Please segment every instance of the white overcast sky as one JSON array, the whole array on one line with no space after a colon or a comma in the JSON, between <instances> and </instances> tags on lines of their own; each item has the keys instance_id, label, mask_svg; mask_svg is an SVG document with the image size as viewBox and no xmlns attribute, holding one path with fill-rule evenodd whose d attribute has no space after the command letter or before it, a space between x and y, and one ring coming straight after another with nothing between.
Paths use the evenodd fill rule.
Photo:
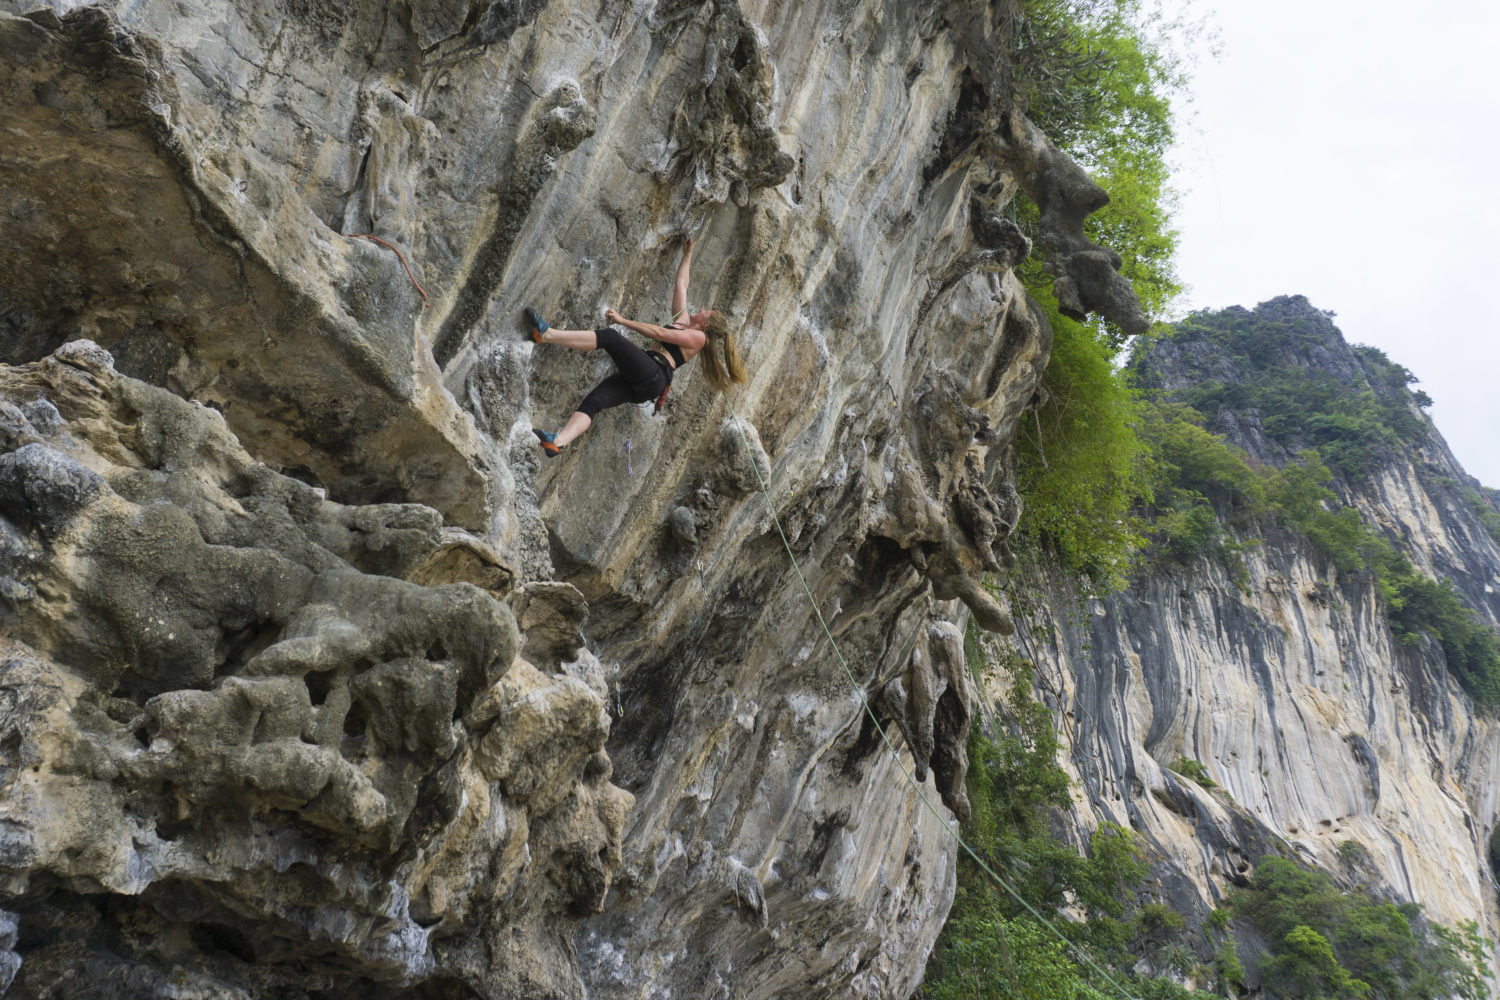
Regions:
<instances>
[{"instance_id":1,"label":"white overcast sky","mask_svg":"<svg viewBox=\"0 0 1500 1000\"><path fill-rule=\"evenodd\" d=\"M1223 0L1218 4L1182 3L1182 10L1217 27L1220 55L1200 55L1190 88L1193 96L1175 155L1179 190L1180 276L1188 286L1184 309L1252 306L1281 294L1304 294L1316 307L1337 312L1335 321L1349 342L1375 345L1413 372L1436 404L1429 412L1464 467L1488 486L1500 485L1500 170L1500 2L1469 0L1420 5L1344 0Z\"/></svg>"}]
</instances>

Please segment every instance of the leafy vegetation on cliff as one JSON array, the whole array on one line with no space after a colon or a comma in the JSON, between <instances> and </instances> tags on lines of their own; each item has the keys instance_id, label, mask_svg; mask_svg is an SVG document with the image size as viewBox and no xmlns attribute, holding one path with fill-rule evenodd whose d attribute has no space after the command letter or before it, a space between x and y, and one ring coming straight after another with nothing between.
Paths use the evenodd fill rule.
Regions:
<instances>
[{"instance_id":1,"label":"leafy vegetation on cliff","mask_svg":"<svg viewBox=\"0 0 1500 1000\"><path fill-rule=\"evenodd\" d=\"M1173 390L1172 399L1205 414L1255 412L1263 435L1291 453L1312 449L1343 478L1354 483L1368 476L1405 443L1427 435L1427 423L1412 411L1411 402L1430 405L1430 398L1407 391L1415 376L1374 347L1353 348L1363 370L1341 378L1313 361L1325 354L1332 327L1326 316L1307 310L1300 316L1235 308L1194 314L1175 326L1170 336L1176 342L1210 345L1220 378L1205 370L1202 381Z\"/></svg>"},{"instance_id":2,"label":"leafy vegetation on cliff","mask_svg":"<svg viewBox=\"0 0 1500 1000\"><path fill-rule=\"evenodd\" d=\"M1138 396L1122 379L1113 362L1113 350L1096 330L1061 317L1051 299L1041 302L1054 324L1053 354L1043 379L1048 398L1033 420L1023 424L1018 435L1018 478L1027 504L1015 545L1045 551L1069 570L1107 589L1124 585L1133 553L1143 540L1134 509L1150 495L1149 446L1136 429L1139 410Z\"/></svg>"},{"instance_id":3,"label":"leafy vegetation on cliff","mask_svg":"<svg viewBox=\"0 0 1500 1000\"><path fill-rule=\"evenodd\" d=\"M1449 669L1460 683L1479 703L1492 707L1500 706L1500 642L1493 631L1469 609L1449 582L1433 580L1421 573L1399 554L1386 550L1377 569L1379 586L1386 601L1388 620L1394 633L1403 641L1415 643L1429 636L1441 646Z\"/></svg>"},{"instance_id":4,"label":"leafy vegetation on cliff","mask_svg":"<svg viewBox=\"0 0 1500 1000\"><path fill-rule=\"evenodd\" d=\"M1187 328L1189 337L1206 336L1235 363L1257 359L1264 364L1252 382L1206 381L1169 394L1145 394L1133 388L1109 360L1108 348L1097 333L1076 323L1073 335L1059 337L1048 376L1052 395L1033 428L1021 430L1019 472L1029 503L1017 547L1036 549L1103 590L1122 586L1143 555L1150 566L1213 557L1243 582L1243 552L1273 527L1306 537L1341 574L1370 574L1378 583L1392 631L1404 643L1437 642L1455 679L1481 704L1500 706L1500 639L1467 607L1451 583L1426 577L1333 492L1339 478L1359 480L1428 427L1408 405L1410 373L1373 348L1358 348L1368 382L1341 390L1337 380L1256 355L1255 337L1271 338L1262 324L1240 329L1227 326L1215 315ZM1258 411L1264 433L1285 447L1303 448L1280 469L1255 461L1207 429L1204 414L1183 399L1222 412ZM1472 489L1466 497L1487 528L1500 520L1487 498ZM1049 311L1059 330L1072 322Z\"/></svg>"},{"instance_id":5,"label":"leafy vegetation on cliff","mask_svg":"<svg viewBox=\"0 0 1500 1000\"><path fill-rule=\"evenodd\" d=\"M1184 563L1205 556L1219 559L1234 574L1244 573L1240 552L1274 527L1306 537L1340 574L1372 576L1382 596L1389 625L1399 640L1413 645L1430 640L1440 646L1450 672L1478 703L1500 707L1500 639L1464 602L1451 583L1429 578L1339 498L1333 487L1365 480L1402 445L1426 436L1429 426L1412 408L1426 401L1408 390L1414 376L1374 348L1354 347L1356 363L1337 378L1330 374L1337 337L1329 319L1300 300L1287 299L1255 312L1237 308L1197 315L1166 335L1163 347L1174 355L1175 387L1141 403L1140 433L1149 443L1155 476L1141 531L1151 540L1150 561ZM1251 413L1264 437L1285 450L1302 449L1279 469L1260 463L1206 429L1205 411L1239 421ZM1159 377L1152 352L1135 357L1132 367L1148 381ZM1471 489L1465 497L1471 506L1486 507L1483 496Z\"/></svg>"},{"instance_id":6,"label":"leafy vegetation on cliff","mask_svg":"<svg viewBox=\"0 0 1500 1000\"><path fill-rule=\"evenodd\" d=\"M1490 996L1485 975L1488 947L1472 920L1454 930L1423 920L1420 906L1378 900L1363 891L1342 892L1329 876L1278 857L1264 857L1257 866L1251 886L1231 892L1230 909L1235 916L1247 920L1269 944L1262 968L1263 981L1280 995L1290 997L1318 997L1333 1000L1427 1000L1455 996L1475 1000Z\"/></svg>"},{"instance_id":7,"label":"leafy vegetation on cliff","mask_svg":"<svg viewBox=\"0 0 1500 1000\"><path fill-rule=\"evenodd\" d=\"M1180 40L1188 29L1138 0L1025 0L1017 5L1013 66L1015 95L1033 122L1109 193L1110 203L1086 219L1085 230L1091 240L1120 254L1123 274L1132 281L1147 315L1159 314L1181 290L1175 269L1177 234L1169 218L1176 203L1166 159L1175 137L1174 104L1185 92L1187 73ZM1036 206L1023 196L1018 198L1018 215L1022 227L1036 233ZM1050 288L1041 259L1033 258L1025 275L1033 287ZM1117 351L1124 337L1118 329L1103 321L1105 340Z\"/></svg>"},{"instance_id":8,"label":"leafy vegetation on cliff","mask_svg":"<svg viewBox=\"0 0 1500 1000\"><path fill-rule=\"evenodd\" d=\"M1497 500L1496 491L1480 487L1479 489L1469 488L1463 492L1465 503L1483 525L1487 533L1495 540L1500 542L1500 504Z\"/></svg>"},{"instance_id":9,"label":"leafy vegetation on cliff","mask_svg":"<svg viewBox=\"0 0 1500 1000\"><path fill-rule=\"evenodd\" d=\"M1393 904L1361 890L1343 891L1325 874L1270 855L1261 859L1249 888L1235 890L1199 929L1189 929L1185 917L1145 894L1149 869L1142 846L1130 831L1106 821L1095 829L1084 852L1060 837L1057 816L1070 805L1070 780L1056 761L1061 748L1051 712L1033 698L1031 667L1013 652L999 653L971 629L966 646L971 668L985 676L999 665L1011 682L999 716L971 732L967 788L973 812L963 831L966 842L1005 885L966 855L960 857L956 898L927 970L920 996L928 1000L1199 1000L1241 993L1246 975L1231 924L1267 942L1260 963L1261 982L1280 997L1314 1000L1489 1000L1486 972L1491 945L1471 920L1451 929L1425 919L1418 904ZM1173 768L1207 788L1214 787L1201 764L1183 757ZM1357 865L1368 856L1360 844L1348 840L1338 852L1346 864ZM1195 982L1214 992L1185 988L1182 981Z\"/></svg>"},{"instance_id":10,"label":"leafy vegetation on cliff","mask_svg":"<svg viewBox=\"0 0 1500 1000\"><path fill-rule=\"evenodd\" d=\"M1424 579L1329 488L1336 473L1351 482L1365 476L1428 426L1409 404L1431 405L1425 394L1410 391L1411 374L1374 349L1358 348L1364 382L1356 386L1269 355L1208 313L1188 321L1210 346L1245 350L1229 359L1263 371L1256 381L1206 378L1171 399L1141 390L1137 374L1116 364L1127 338L1109 322L1078 323L1059 314L1046 261L1038 256L1017 269L1052 326L1054 351L1043 381L1043 403L1017 434L1017 476L1027 507L1013 546L1071 572L1099 591L1123 586L1142 555L1155 564L1212 556L1244 575L1243 551L1276 529L1305 536L1343 573L1370 573L1379 581L1396 635L1442 643L1456 675L1477 698L1500 704L1500 659L1493 639L1462 606L1451 586ZM1161 904L1136 899L1147 871L1140 846L1127 830L1104 823L1083 851L1056 838L1052 819L1070 800L1049 712L1031 698L1029 673L1012 658L1013 683L1004 716L971 736L968 790L974 813L965 838L1009 886L1003 889L969 858L961 858L956 901L934 953L922 994L930 1000L1117 997L1181 998L1195 995L1172 979L1134 976L1141 960L1232 995L1245 976L1224 915L1192 950L1184 942L1184 918ZM1015 86L1033 120L1110 191L1111 204L1086 222L1089 238L1118 252L1148 315L1161 315L1177 294L1171 187L1164 156L1172 141L1171 96L1183 83L1182 68L1136 0L1023 0L1019 5ZM1266 969L1288 996L1420 996L1434 982L1468 998L1479 940L1471 931L1416 930L1415 913L1351 897L1336 928L1306 921L1281 932ZM1257 463L1210 431L1203 412L1258 410L1264 435L1295 456L1281 468ZM1401 923L1420 944L1412 971L1370 972L1370 956L1400 957ZM1018 197L1015 220L1035 236L1037 207ZM1175 766L1193 780L1207 780L1200 763L1184 759ZM1411 993L1379 993L1396 983Z\"/></svg>"},{"instance_id":11,"label":"leafy vegetation on cliff","mask_svg":"<svg viewBox=\"0 0 1500 1000\"><path fill-rule=\"evenodd\" d=\"M1388 623L1398 640L1415 644L1429 638L1440 645L1452 675L1481 704L1500 707L1500 640L1464 603L1450 582L1430 579L1363 521L1356 509L1340 505L1332 488L1335 478L1318 450L1309 449L1280 469L1259 464L1204 428L1201 413L1176 403L1144 403L1142 433L1151 444L1154 462L1153 502L1146 508L1143 530L1152 543L1148 557L1156 563L1187 563L1199 557L1217 558L1235 575L1243 573L1241 554L1263 531L1278 528L1302 535L1342 574L1371 574L1384 600Z\"/></svg>"},{"instance_id":12,"label":"leafy vegetation on cliff","mask_svg":"<svg viewBox=\"0 0 1500 1000\"><path fill-rule=\"evenodd\" d=\"M1033 121L1110 193L1110 203L1085 221L1088 238L1118 253L1147 315L1159 315L1180 291L1174 263L1177 236L1170 219L1174 201L1165 157L1174 139L1173 101L1185 85L1185 66L1174 41L1180 30L1135 0L1025 0L1017 5L1014 89ZM1050 320L1054 350L1042 384L1045 401L1018 443L1018 478L1028 506L1016 544L1045 550L1064 566L1106 588L1123 584L1131 553L1140 540L1129 510L1148 494L1147 450L1136 431L1136 397L1115 362L1126 337L1109 322L1079 323L1058 313L1046 260L1037 253L1018 272ZM1038 207L1023 196L1017 196L1016 222L1034 236L1038 229Z\"/></svg>"},{"instance_id":13,"label":"leafy vegetation on cliff","mask_svg":"<svg viewBox=\"0 0 1500 1000\"><path fill-rule=\"evenodd\" d=\"M1178 974L1193 973L1231 986L1239 966L1232 953L1206 965L1178 942L1184 919L1160 902L1136 902L1148 870L1139 845L1127 829L1105 822L1092 833L1086 853L1056 836L1053 812L1070 804L1070 781L1056 761L1060 748L1051 713L1032 697L1030 669L1014 655L1001 658L1011 683L1002 718L986 734L976 727L971 736L967 787L974 814L963 835L988 866L1008 881L1008 892L967 856L961 859L956 898L924 980L923 995L932 1000L1121 1000L1121 987L1132 997L1172 1000L1207 998L1166 978L1136 976L1131 971L1143 956ZM982 664L985 656L972 633L969 641L970 665ZM1076 921L1066 911L1084 914Z\"/></svg>"}]
</instances>

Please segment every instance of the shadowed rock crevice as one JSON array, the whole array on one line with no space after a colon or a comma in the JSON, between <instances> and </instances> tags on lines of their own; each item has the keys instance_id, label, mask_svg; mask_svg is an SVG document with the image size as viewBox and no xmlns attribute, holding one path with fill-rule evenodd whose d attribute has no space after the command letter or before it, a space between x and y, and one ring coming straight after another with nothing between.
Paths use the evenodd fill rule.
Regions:
<instances>
[{"instance_id":1,"label":"shadowed rock crevice","mask_svg":"<svg viewBox=\"0 0 1500 1000\"><path fill-rule=\"evenodd\" d=\"M488 232L480 239L477 250L466 264L467 276L433 342L433 353L440 365L447 365L462 348L486 309L514 253L516 240L539 191L558 167L558 158L569 152L594 133L596 113L574 82L561 85L529 109L499 186L493 191L494 206L489 212Z\"/></svg>"},{"instance_id":2,"label":"shadowed rock crevice","mask_svg":"<svg viewBox=\"0 0 1500 1000\"><path fill-rule=\"evenodd\" d=\"M781 150L771 120L771 76L764 46L736 0L709 0L697 87L690 88L672 118L671 135L673 146L669 181L691 181L694 202L685 209L689 217L709 205L731 201L740 206L748 205L752 190L777 186L792 172L793 158Z\"/></svg>"}]
</instances>

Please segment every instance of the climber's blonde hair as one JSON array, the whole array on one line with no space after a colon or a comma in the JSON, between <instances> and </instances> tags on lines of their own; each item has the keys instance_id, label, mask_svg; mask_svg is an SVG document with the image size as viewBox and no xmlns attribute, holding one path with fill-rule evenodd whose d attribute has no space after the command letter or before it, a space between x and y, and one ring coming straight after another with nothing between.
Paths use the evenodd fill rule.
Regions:
<instances>
[{"instance_id":1,"label":"climber's blonde hair","mask_svg":"<svg viewBox=\"0 0 1500 1000\"><path fill-rule=\"evenodd\" d=\"M705 361L705 372L711 385L717 390L726 391L733 383L745 383L747 377L725 315L715 309L703 327L706 338L703 354Z\"/></svg>"}]
</instances>

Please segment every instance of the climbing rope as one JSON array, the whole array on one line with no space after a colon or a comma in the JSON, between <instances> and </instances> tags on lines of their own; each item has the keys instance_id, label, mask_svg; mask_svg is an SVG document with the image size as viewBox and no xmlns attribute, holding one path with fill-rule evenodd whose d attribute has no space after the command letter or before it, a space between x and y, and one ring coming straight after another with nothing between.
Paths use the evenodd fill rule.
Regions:
<instances>
[{"instance_id":1,"label":"climbing rope","mask_svg":"<svg viewBox=\"0 0 1500 1000\"><path fill-rule=\"evenodd\" d=\"M364 238L382 245L395 252L412 283L421 295L424 301L424 308L428 307L430 303L426 292L418 282L400 250L390 243L378 237L367 234L348 234L348 238Z\"/></svg>"},{"instance_id":2,"label":"climbing rope","mask_svg":"<svg viewBox=\"0 0 1500 1000\"><path fill-rule=\"evenodd\" d=\"M727 393L723 393L736 429L771 518L816 618L858 698L864 711L874 725L897 767L915 792L925 808L979 867L1076 955L1080 962L1088 966L1128 1000L1138 1000L1122 986L1091 957L1049 921L1006 880L985 862L960 834L929 800L921 786L903 764L899 754L876 715L847 662L843 656L802 571L775 510L766 482L761 473L740 420Z\"/></svg>"}]
</instances>

